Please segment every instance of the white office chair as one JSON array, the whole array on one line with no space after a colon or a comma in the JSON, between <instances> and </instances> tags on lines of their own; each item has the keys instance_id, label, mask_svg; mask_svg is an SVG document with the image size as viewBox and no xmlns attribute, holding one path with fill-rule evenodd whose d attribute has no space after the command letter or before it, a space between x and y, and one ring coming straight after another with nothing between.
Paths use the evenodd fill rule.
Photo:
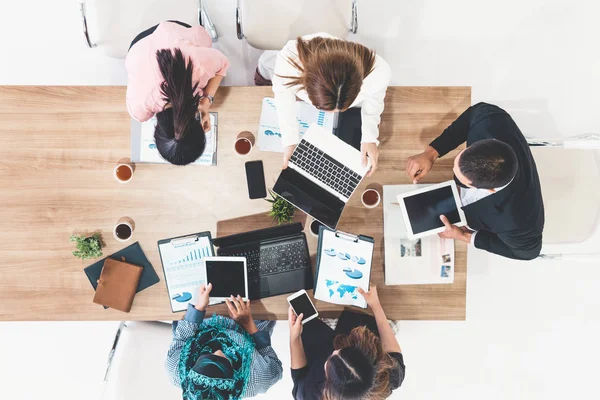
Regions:
<instances>
[{"instance_id":1,"label":"white office chair","mask_svg":"<svg viewBox=\"0 0 600 400\"><path fill-rule=\"evenodd\" d=\"M543 238L543 245L558 245L568 251L568 245L581 243L590 238L598 228L600 220L600 150L600 134L587 134L560 140L552 141L528 138L540 178L545 210L545 224ZM543 248L540 258L549 259L569 259L583 261L598 261L600 257L600 248L594 253L581 254L568 252L547 253Z\"/></svg>"},{"instance_id":2,"label":"white office chair","mask_svg":"<svg viewBox=\"0 0 600 400\"><path fill-rule=\"evenodd\" d=\"M213 41L217 40L217 31L208 13L202 0L178 0L174 1L164 0L79 0L83 27L83 33L87 46L91 48L98 47L109 57L120 58L125 58L131 41L141 32L163 21L170 20L176 20L192 25L200 24L206 28Z\"/></svg>"},{"instance_id":3,"label":"white office chair","mask_svg":"<svg viewBox=\"0 0 600 400\"><path fill-rule=\"evenodd\" d=\"M171 323L158 322L121 322L109 358L109 362L105 376L104 400L157 399L181 399L181 389L171 385L165 364L168 349L172 339Z\"/></svg>"},{"instance_id":4,"label":"white office chair","mask_svg":"<svg viewBox=\"0 0 600 400\"><path fill-rule=\"evenodd\" d=\"M325 32L340 38L345 38L349 32L356 33L358 27L357 6L357 0L296 0L292 1L270 0L237 0L236 13L236 22L238 39L246 38L247 42L254 48L266 50L281 50L287 41L303 35L320 32Z\"/></svg>"}]
</instances>

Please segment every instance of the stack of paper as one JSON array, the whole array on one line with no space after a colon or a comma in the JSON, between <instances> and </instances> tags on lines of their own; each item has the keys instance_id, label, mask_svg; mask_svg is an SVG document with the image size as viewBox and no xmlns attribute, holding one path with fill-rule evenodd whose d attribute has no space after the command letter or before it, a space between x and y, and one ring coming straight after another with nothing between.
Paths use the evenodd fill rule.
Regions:
<instances>
[{"instance_id":1,"label":"stack of paper","mask_svg":"<svg viewBox=\"0 0 600 400\"><path fill-rule=\"evenodd\" d=\"M258 146L262 151L283 152L278 117L276 110L275 101L273 98L264 98L263 101L257 141ZM335 118L334 113L330 112L321 111L317 109L312 105L302 101L296 101L296 114L300 136L304 135L310 125L314 123L324 128L330 132L333 132Z\"/></svg>"},{"instance_id":2,"label":"stack of paper","mask_svg":"<svg viewBox=\"0 0 600 400\"><path fill-rule=\"evenodd\" d=\"M147 121L142 123L136 121L132 121L132 147L131 151L132 155L132 161L143 163L167 163L169 162L162 158L156 147L154 139L154 134L156 123L156 115ZM206 138L206 147L204 152L192 165L213 166L217 164L217 134L218 130L217 123L217 113L210 113L211 126L211 130L205 132Z\"/></svg>"},{"instance_id":3,"label":"stack of paper","mask_svg":"<svg viewBox=\"0 0 600 400\"><path fill-rule=\"evenodd\" d=\"M440 238L435 234L431 236L413 240L408 238L404 220L397 198L399 194L418 189L430 185L387 185L383 187L384 215L384 236L385 256L384 269L386 285L415 284L430 284L453 283L454 279L454 240Z\"/></svg>"}]
</instances>

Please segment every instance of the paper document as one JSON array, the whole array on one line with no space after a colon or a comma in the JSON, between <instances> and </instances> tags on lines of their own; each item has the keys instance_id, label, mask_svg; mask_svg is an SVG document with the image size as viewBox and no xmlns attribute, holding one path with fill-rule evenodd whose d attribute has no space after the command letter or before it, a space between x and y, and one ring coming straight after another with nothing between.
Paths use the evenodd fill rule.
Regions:
<instances>
[{"instance_id":1,"label":"paper document","mask_svg":"<svg viewBox=\"0 0 600 400\"><path fill-rule=\"evenodd\" d=\"M262 108L259 126L257 143L261 151L283 152L279 122L274 98L263 98ZM331 112L320 111L312 105L302 101L296 101L296 114L300 135L304 135L310 125L314 123L324 128L329 132L333 132L335 118L335 114Z\"/></svg>"},{"instance_id":2,"label":"paper document","mask_svg":"<svg viewBox=\"0 0 600 400\"><path fill-rule=\"evenodd\" d=\"M427 186L420 183L420 185L387 185L383 187L384 215L384 237L385 255L384 272L386 285L413 284L431 284L454 283L454 241L450 239L442 239L435 235L413 240L409 239L401 209L398 203L398 195Z\"/></svg>"},{"instance_id":3,"label":"paper document","mask_svg":"<svg viewBox=\"0 0 600 400\"><path fill-rule=\"evenodd\" d=\"M363 296L359 294L357 288L359 287L366 291L369 290L370 275L374 244L363 240L354 241L340 238L332 230L325 230L321 239L320 254L316 286L314 293L316 299L336 304L357 306L365 309L367 305Z\"/></svg>"},{"instance_id":4,"label":"paper document","mask_svg":"<svg viewBox=\"0 0 600 400\"><path fill-rule=\"evenodd\" d=\"M131 145L132 161L143 163L168 163L159 153L155 143L154 136L155 129L157 122L155 115L150 120L140 123L136 121L132 121L132 136ZM217 134L218 130L217 123L218 122L217 113L210 113L211 130L205 132L206 138L206 146L202 155L194 162L190 165L214 166L217 162Z\"/></svg>"},{"instance_id":5,"label":"paper document","mask_svg":"<svg viewBox=\"0 0 600 400\"><path fill-rule=\"evenodd\" d=\"M205 269L203 263L203 258L213 256L212 244L207 236L199 236L198 240L175 242L175 244L169 242L160 244L159 248L165 274L165 279L170 300L173 312L182 311L187 309L188 303L196 304L199 288L202 284L206 284Z\"/></svg>"}]
</instances>

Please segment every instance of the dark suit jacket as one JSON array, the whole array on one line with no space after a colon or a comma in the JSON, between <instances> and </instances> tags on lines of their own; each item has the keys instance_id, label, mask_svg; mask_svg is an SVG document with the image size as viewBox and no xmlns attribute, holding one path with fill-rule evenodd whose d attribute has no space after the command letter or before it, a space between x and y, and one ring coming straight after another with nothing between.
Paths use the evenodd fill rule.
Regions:
<instances>
[{"instance_id":1,"label":"dark suit jacket","mask_svg":"<svg viewBox=\"0 0 600 400\"><path fill-rule=\"evenodd\" d=\"M466 141L468 146L479 140L490 139L497 139L510 145L516 154L518 161L518 171L512 182L504 189L462 208L465 214L469 227L478 231L474 243L476 247L509 258L527 260L535 258L540 254L544 221L544 210L540 184L535 162L525 138L509 114L497 106L484 103L479 103L469 108L438 137L430 145L442 156Z\"/></svg>"}]
</instances>

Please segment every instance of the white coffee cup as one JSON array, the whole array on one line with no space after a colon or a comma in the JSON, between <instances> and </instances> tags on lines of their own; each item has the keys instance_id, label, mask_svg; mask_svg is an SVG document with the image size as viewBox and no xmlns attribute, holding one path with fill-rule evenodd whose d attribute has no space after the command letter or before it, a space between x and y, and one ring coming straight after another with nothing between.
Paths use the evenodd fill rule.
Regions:
<instances>
[{"instance_id":1,"label":"white coffee cup","mask_svg":"<svg viewBox=\"0 0 600 400\"><path fill-rule=\"evenodd\" d=\"M113 234L116 240L120 242L125 242L129 240L130 240L133 235L133 228L131 224L129 222L125 221L119 221L115 226L113 230ZM127 228L129 228L129 236L123 235L127 233ZM118 236L118 232L121 232L122 237ZM122 227L128 227L126 228L120 228Z\"/></svg>"},{"instance_id":2,"label":"white coffee cup","mask_svg":"<svg viewBox=\"0 0 600 400\"><path fill-rule=\"evenodd\" d=\"M362 193L361 197L361 201L364 207L371 209L377 207L380 203L381 199L381 195L380 194L377 190L373 189L367 189ZM377 198L376 202L372 204L367 204L364 199L365 195L371 195L371 193L376 194Z\"/></svg>"},{"instance_id":3,"label":"white coffee cup","mask_svg":"<svg viewBox=\"0 0 600 400\"><path fill-rule=\"evenodd\" d=\"M126 183L130 181L133 177L133 169L131 165L123 163L119 163L115 168L113 172L114 177L117 182L122 183ZM128 179L124 180L119 177L117 173L117 171L121 168L123 168L128 169L130 174Z\"/></svg>"}]
</instances>

